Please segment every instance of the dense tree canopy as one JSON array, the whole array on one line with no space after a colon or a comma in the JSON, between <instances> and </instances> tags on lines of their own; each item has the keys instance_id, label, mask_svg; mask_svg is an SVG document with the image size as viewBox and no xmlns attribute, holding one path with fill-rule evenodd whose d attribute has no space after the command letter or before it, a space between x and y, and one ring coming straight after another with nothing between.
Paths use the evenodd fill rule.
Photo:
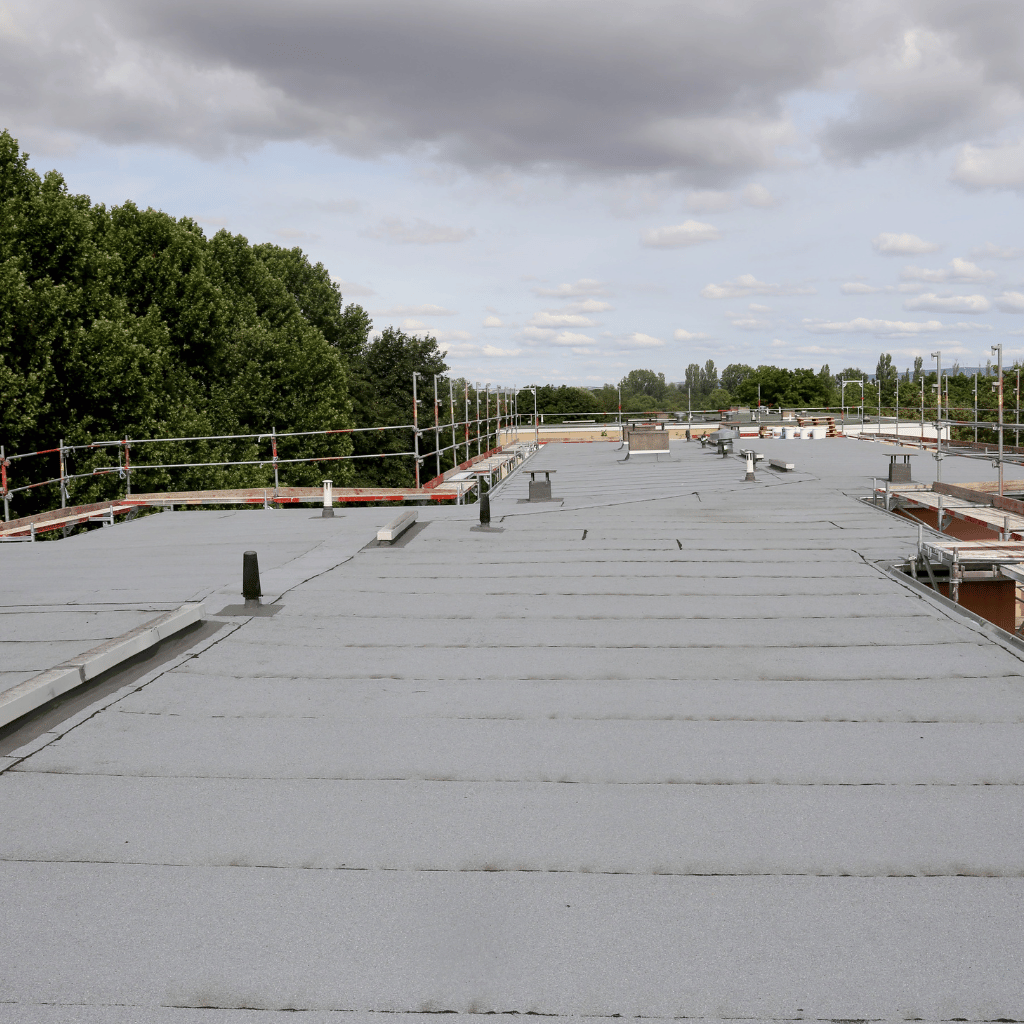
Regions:
<instances>
[{"instance_id":1,"label":"dense tree canopy","mask_svg":"<svg viewBox=\"0 0 1024 1024\"><path fill-rule=\"evenodd\" d=\"M64 444L81 445L127 437L134 439L341 430L357 425L409 422L411 369L431 374L447 370L436 342L389 331L371 341L369 315L356 304L345 305L327 270L298 250L255 244L222 230L208 239L195 221L128 204L110 209L69 192L57 171L39 177L8 132L0 132L0 440L9 455ZM265 484L272 480L269 443L256 437L244 440L132 445L134 490ZM338 482L411 482L411 459L287 464L281 479L292 484L315 484L328 474ZM287 439L280 442L280 458L332 458L352 451L351 434ZM102 467L116 467L123 456L114 446L74 453L68 470L81 474ZM115 475L85 477L72 484L75 503L113 496L120 487ZM249 460L245 466L146 470L145 465ZM19 515L52 503L52 495L29 493L15 498ZM395 434L392 439L407 451L411 437Z\"/></svg>"}]
</instances>

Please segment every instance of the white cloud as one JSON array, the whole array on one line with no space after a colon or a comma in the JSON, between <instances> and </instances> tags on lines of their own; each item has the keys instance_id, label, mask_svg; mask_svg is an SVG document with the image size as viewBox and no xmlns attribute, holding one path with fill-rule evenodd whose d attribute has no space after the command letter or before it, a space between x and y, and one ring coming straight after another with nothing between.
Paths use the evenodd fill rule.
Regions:
<instances>
[{"instance_id":1,"label":"white cloud","mask_svg":"<svg viewBox=\"0 0 1024 1024\"><path fill-rule=\"evenodd\" d=\"M720 239L720 231L711 224L687 219L683 224L661 227L645 232L642 238L642 244L647 247L670 248L689 246Z\"/></svg>"},{"instance_id":2,"label":"white cloud","mask_svg":"<svg viewBox=\"0 0 1024 1024\"><path fill-rule=\"evenodd\" d=\"M410 223L404 222L397 218L384 218L379 224L361 233L366 237L402 244L440 244L461 242L473 236L474 230L432 224L419 218Z\"/></svg>"},{"instance_id":3,"label":"white cloud","mask_svg":"<svg viewBox=\"0 0 1024 1024\"><path fill-rule=\"evenodd\" d=\"M544 287L537 287L533 289L534 293L541 296L549 296L563 298L570 298L588 296L602 296L608 294L608 287L602 282L594 279L582 278L573 283L563 283L554 288Z\"/></svg>"},{"instance_id":4,"label":"white cloud","mask_svg":"<svg viewBox=\"0 0 1024 1024\"><path fill-rule=\"evenodd\" d=\"M610 311L615 308L610 303L596 299L591 298L568 303L561 309L565 312L572 313L594 313Z\"/></svg>"},{"instance_id":5,"label":"white cloud","mask_svg":"<svg viewBox=\"0 0 1024 1024\"><path fill-rule=\"evenodd\" d=\"M701 333L694 333L681 328L674 331L674 339L681 341L687 341L704 340L708 338L708 335Z\"/></svg>"},{"instance_id":6,"label":"white cloud","mask_svg":"<svg viewBox=\"0 0 1024 1024\"><path fill-rule=\"evenodd\" d=\"M414 318L406 318L400 325L400 329L404 331L416 331L426 329L426 324L419 320Z\"/></svg>"},{"instance_id":7,"label":"white cloud","mask_svg":"<svg viewBox=\"0 0 1024 1024\"><path fill-rule=\"evenodd\" d=\"M665 343L661 339L639 332L634 332L625 339L620 342L622 347L638 349L645 348L655 348L664 347Z\"/></svg>"},{"instance_id":8,"label":"white cloud","mask_svg":"<svg viewBox=\"0 0 1024 1024\"><path fill-rule=\"evenodd\" d=\"M956 157L951 177L953 181L968 188L1002 188L1019 189L1024 188L1024 138L1012 143L981 147L969 143L962 146Z\"/></svg>"},{"instance_id":9,"label":"white cloud","mask_svg":"<svg viewBox=\"0 0 1024 1024\"><path fill-rule=\"evenodd\" d=\"M456 311L432 304L410 306L400 305L388 309L376 311L376 315L386 316L390 315L397 316L448 316L455 315Z\"/></svg>"},{"instance_id":10,"label":"white cloud","mask_svg":"<svg viewBox=\"0 0 1024 1024\"><path fill-rule=\"evenodd\" d=\"M499 317L491 315L485 318L482 324L483 328L499 328L504 326Z\"/></svg>"},{"instance_id":11,"label":"white cloud","mask_svg":"<svg viewBox=\"0 0 1024 1024\"><path fill-rule=\"evenodd\" d=\"M846 322L823 321L808 319L803 320L803 328L812 333L828 334L839 333L870 333L882 337L908 337L945 331L978 330L991 330L990 326L964 323L946 324L934 320L925 322L894 321L878 319L857 318Z\"/></svg>"},{"instance_id":12,"label":"white cloud","mask_svg":"<svg viewBox=\"0 0 1024 1024\"><path fill-rule=\"evenodd\" d=\"M594 343L595 339L582 333L567 331L561 331L551 340L551 344L561 347L573 347L584 346Z\"/></svg>"},{"instance_id":13,"label":"white cloud","mask_svg":"<svg viewBox=\"0 0 1024 1024\"><path fill-rule=\"evenodd\" d=\"M840 290L843 294L854 295L878 294L884 290L880 287L872 286L862 282L850 282L842 284Z\"/></svg>"},{"instance_id":14,"label":"white cloud","mask_svg":"<svg viewBox=\"0 0 1024 1024\"><path fill-rule=\"evenodd\" d=\"M934 269L911 266L905 267L901 273L901 279L909 281L922 281L932 283L940 283L948 281L978 281L989 280L997 276L994 271L986 271L969 261L961 258L954 258L947 268Z\"/></svg>"},{"instance_id":15,"label":"white cloud","mask_svg":"<svg viewBox=\"0 0 1024 1024\"><path fill-rule=\"evenodd\" d=\"M489 345L484 345L481 351L483 355L489 357L513 357L518 356L522 353L522 349L517 348L513 349L504 349Z\"/></svg>"},{"instance_id":16,"label":"white cloud","mask_svg":"<svg viewBox=\"0 0 1024 1024\"><path fill-rule=\"evenodd\" d=\"M1005 292L995 297L996 306L1003 312L1010 313L1024 313L1024 293L1018 292Z\"/></svg>"},{"instance_id":17,"label":"white cloud","mask_svg":"<svg viewBox=\"0 0 1024 1024\"><path fill-rule=\"evenodd\" d=\"M1024 249L1000 246L988 242L971 250L970 254L973 259L989 259L1014 260L1024 258Z\"/></svg>"},{"instance_id":18,"label":"white cloud","mask_svg":"<svg viewBox=\"0 0 1024 1024\"><path fill-rule=\"evenodd\" d=\"M771 311L772 307L757 303L748 303L748 309L753 312L758 312L762 313Z\"/></svg>"},{"instance_id":19,"label":"white cloud","mask_svg":"<svg viewBox=\"0 0 1024 1024\"><path fill-rule=\"evenodd\" d=\"M991 309L991 303L987 298L979 294L941 297L933 293L926 293L904 301L904 310L914 310L976 314L986 313Z\"/></svg>"},{"instance_id":20,"label":"white cloud","mask_svg":"<svg viewBox=\"0 0 1024 1024\"><path fill-rule=\"evenodd\" d=\"M536 327L552 328L569 327L591 327L596 325L594 321L587 317L579 314L575 314L545 311L537 312L530 320L529 325Z\"/></svg>"},{"instance_id":21,"label":"white cloud","mask_svg":"<svg viewBox=\"0 0 1024 1024\"><path fill-rule=\"evenodd\" d=\"M941 247L939 243L928 242L913 234L881 233L872 240L872 245L876 252L883 255L917 255L936 251Z\"/></svg>"},{"instance_id":22,"label":"white cloud","mask_svg":"<svg viewBox=\"0 0 1024 1024\"><path fill-rule=\"evenodd\" d=\"M731 321L732 325L737 328L745 330L766 330L770 325L768 321L751 318L739 318Z\"/></svg>"},{"instance_id":23,"label":"white cloud","mask_svg":"<svg viewBox=\"0 0 1024 1024\"><path fill-rule=\"evenodd\" d=\"M728 281L722 284L710 283L699 292L703 298L718 299L744 297L750 295L801 295L816 294L814 287L788 286L775 283L768 283L760 281L750 274L738 276L734 281Z\"/></svg>"}]
</instances>

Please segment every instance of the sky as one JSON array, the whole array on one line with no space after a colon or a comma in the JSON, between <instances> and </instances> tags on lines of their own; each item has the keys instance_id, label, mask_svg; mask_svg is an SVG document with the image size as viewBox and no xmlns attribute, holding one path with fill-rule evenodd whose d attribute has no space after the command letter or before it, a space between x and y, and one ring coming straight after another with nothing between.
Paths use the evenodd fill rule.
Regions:
<instances>
[{"instance_id":1,"label":"sky","mask_svg":"<svg viewBox=\"0 0 1024 1024\"><path fill-rule=\"evenodd\" d=\"M901 370L940 351L942 364L983 365L1001 342L1006 363L1024 356L1024 10L1018 0L715 0L711 2L644 0L246 0L0 0L0 125L17 137L37 171L60 170L70 190L111 206L130 201L260 241L299 248L328 268L346 298L367 308L378 331L389 325L437 337L455 374L505 387L535 382L601 385L643 367L680 381L692 362L872 369L884 351Z\"/></svg>"}]
</instances>

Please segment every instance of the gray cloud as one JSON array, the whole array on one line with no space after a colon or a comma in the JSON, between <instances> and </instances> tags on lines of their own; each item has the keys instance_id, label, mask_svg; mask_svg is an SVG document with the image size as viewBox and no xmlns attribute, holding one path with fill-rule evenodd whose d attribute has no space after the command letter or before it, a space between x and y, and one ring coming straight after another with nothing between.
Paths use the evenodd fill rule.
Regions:
<instances>
[{"instance_id":1,"label":"gray cloud","mask_svg":"<svg viewBox=\"0 0 1024 1024\"><path fill-rule=\"evenodd\" d=\"M9 0L0 33L0 110L9 126L42 137L86 136L117 144L146 142L179 146L208 156L286 139L325 143L344 153L367 157L410 151L477 169L498 166L597 174L667 174L693 186L715 189L758 170L784 165L777 148L800 141L785 109L793 93L852 89L851 113L827 125L822 142L835 159L854 159L925 143L974 142L1024 111L1024 23L1015 0L913 0L846 2L842 0L699 0L683 5L660 0L480 3L476 0L294 0L287 4L266 0L147 0ZM771 197L757 192L742 201L765 206ZM971 180L992 177L982 167Z\"/></svg>"}]
</instances>

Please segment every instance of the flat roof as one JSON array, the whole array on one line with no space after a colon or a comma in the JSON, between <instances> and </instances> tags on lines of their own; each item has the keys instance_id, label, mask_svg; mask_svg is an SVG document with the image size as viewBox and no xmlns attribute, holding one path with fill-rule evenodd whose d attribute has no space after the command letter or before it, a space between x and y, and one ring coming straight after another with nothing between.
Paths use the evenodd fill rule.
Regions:
<instances>
[{"instance_id":1,"label":"flat roof","mask_svg":"<svg viewBox=\"0 0 1024 1024\"><path fill-rule=\"evenodd\" d=\"M124 615L205 598L212 612L239 601L241 552L257 549L272 616L216 615L200 643L0 759L0 906L0 1021L284 1022L376 1019L376 1014L473 1013L824 1020L1024 1018L1024 681L1019 650L886 573L878 563L912 553L918 528L855 500L887 472L890 445L835 439L752 442L755 449L796 463L792 474L758 468L756 483L745 483L743 462L676 440L670 458L623 457L613 444L547 444L540 455L560 503L526 504L529 461L492 495L492 533L476 532L477 506L423 508L418 533L393 548L367 546L393 509L344 509L327 521L315 510L162 513L60 541L0 547L0 621L23 622L57 645L90 614ZM986 461L946 458L946 481L993 478ZM934 461L920 458L913 473L926 483Z\"/></svg>"}]
</instances>

